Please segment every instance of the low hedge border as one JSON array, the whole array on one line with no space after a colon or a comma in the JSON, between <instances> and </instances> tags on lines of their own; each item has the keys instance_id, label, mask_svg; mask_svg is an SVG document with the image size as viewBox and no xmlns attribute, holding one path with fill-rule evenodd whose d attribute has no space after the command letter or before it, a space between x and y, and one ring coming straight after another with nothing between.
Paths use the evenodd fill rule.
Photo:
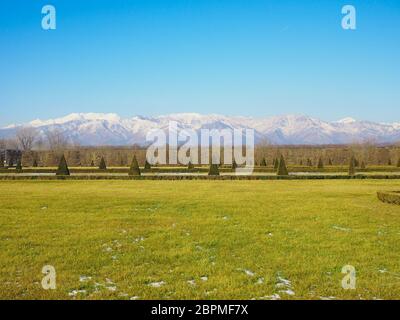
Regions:
<instances>
[{"instance_id":1,"label":"low hedge border","mask_svg":"<svg viewBox=\"0 0 400 320\"><path fill-rule=\"evenodd\" d=\"M248 176L238 175L230 175L210 176L206 175L188 176L148 176L144 175L140 176L115 176L111 175L107 176L106 175L98 176L94 175L64 176L29 176L6 175L0 176L0 180L68 180L349 180L356 179L360 180L367 179L400 179L400 175L358 175L354 176L338 175L319 175L295 176L297 175L284 176L268 175L262 176L252 175Z\"/></svg>"},{"instance_id":2,"label":"low hedge border","mask_svg":"<svg viewBox=\"0 0 400 320\"><path fill-rule=\"evenodd\" d=\"M379 200L385 203L394 204L400 205L400 191L378 191L377 194Z\"/></svg>"},{"instance_id":3,"label":"low hedge border","mask_svg":"<svg viewBox=\"0 0 400 320\"><path fill-rule=\"evenodd\" d=\"M201 167L196 167L193 169L189 170L185 167L153 167L147 170L142 167L140 168L142 172L147 173L206 173L210 170L208 166ZM348 172L348 167L326 167L323 169L312 167L288 166L288 167L289 172L324 173L339 173ZM102 172L111 173L128 173L130 167L110 167L105 170L101 170L97 168L77 167L69 167L70 173L79 173L94 174ZM394 167L386 167L372 166L365 169L357 169L361 174L364 172L381 172L400 173L400 168ZM38 168L26 167L21 171L24 173L55 173L57 168ZM275 173L277 170L272 167L255 167L253 171L257 173ZM231 168L223 166L218 169L222 173L230 173L234 171ZM15 168L8 169L0 169L0 174L7 174L15 172Z\"/></svg>"}]
</instances>

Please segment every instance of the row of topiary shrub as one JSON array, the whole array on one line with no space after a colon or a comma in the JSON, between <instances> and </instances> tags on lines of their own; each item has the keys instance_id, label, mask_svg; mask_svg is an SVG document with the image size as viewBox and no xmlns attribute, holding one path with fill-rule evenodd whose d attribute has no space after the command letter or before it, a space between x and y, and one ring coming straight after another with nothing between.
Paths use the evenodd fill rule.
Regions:
<instances>
[{"instance_id":1,"label":"row of topiary shrub","mask_svg":"<svg viewBox=\"0 0 400 320\"><path fill-rule=\"evenodd\" d=\"M357 160L353 155L352 160L356 168L360 168L361 170L365 170L367 166L365 162ZM314 167L312 160L309 157L304 164L302 159L299 164L301 166ZM323 160L321 156L316 164L315 168L320 169L324 169L325 165ZM278 169L280 159L276 158L272 160L272 166L276 169ZM269 164L268 163L265 157L261 160L260 165L261 167L265 167ZM329 157L328 162L328 166L333 166L333 161ZM393 164L391 159L389 159L387 164L388 166L392 166ZM397 167L400 168L400 157L397 162Z\"/></svg>"},{"instance_id":2,"label":"row of topiary shrub","mask_svg":"<svg viewBox=\"0 0 400 320\"><path fill-rule=\"evenodd\" d=\"M64 155L62 155L56 173L57 176L68 176L70 175L70 171L69 169ZM131 163L128 173L129 176L139 176L142 174L141 173L136 156L134 156ZM105 171L107 168L103 157L100 162L99 169Z\"/></svg>"},{"instance_id":3,"label":"row of topiary shrub","mask_svg":"<svg viewBox=\"0 0 400 320\"><path fill-rule=\"evenodd\" d=\"M276 161L276 172L277 176L288 176L289 174L283 155L281 155L279 160ZM62 155L60 159L59 165L56 171L56 175L61 176L69 176L70 172L64 155ZM134 156L127 174L130 176L140 176L141 172L135 154ZM209 168L208 175L211 176L218 176L220 173L220 165L216 164L211 164ZM352 157L349 165L348 176L356 176L356 161L354 157ZM99 166L99 170L103 171L107 171L107 167L104 159L102 156ZM22 168L20 160L18 161L16 169L17 172L22 172ZM146 170L150 170L151 168L150 164L146 160L144 168ZM189 171L194 171L194 165L189 161L188 168ZM237 165L235 161L233 161L232 168L233 170L237 168Z\"/></svg>"},{"instance_id":4,"label":"row of topiary shrub","mask_svg":"<svg viewBox=\"0 0 400 320\"><path fill-rule=\"evenodd\" d=\"M380 191L378 192L377 193L378 199L385 203L394 204L400 205L400 191L392 191L390 192Z\"/></svg>"}]
</instances>

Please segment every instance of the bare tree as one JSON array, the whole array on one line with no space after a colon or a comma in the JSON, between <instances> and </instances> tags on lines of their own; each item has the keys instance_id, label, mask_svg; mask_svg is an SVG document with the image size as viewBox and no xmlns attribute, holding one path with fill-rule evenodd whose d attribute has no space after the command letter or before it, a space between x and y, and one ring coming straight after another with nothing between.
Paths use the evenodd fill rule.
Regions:
<instances>
[{"instance_id":1,"label":"bare tree","mask_svg":"<svg viewBox=\"0 0 400 320\"><path fill-rule=\"evenodd\" d=\"M61 131L57 129L52 129L54 130L48 131L46 133L47 140L50 150L55 151L59 151L65 149L68 145L68 140L65 136Z\"/></svg>"},{"instance_id":2,"label":"bare tree","mask_svg":"<svg viewBox=\"0 0 400 320\"><path fill-rule=\"evenodd\" d=\"M17 130L16 137L19 147L24 151L30 151L32 148L37 135L37 131L35 128L31 127L22 127Z\"/></svg>"}]
</instances>

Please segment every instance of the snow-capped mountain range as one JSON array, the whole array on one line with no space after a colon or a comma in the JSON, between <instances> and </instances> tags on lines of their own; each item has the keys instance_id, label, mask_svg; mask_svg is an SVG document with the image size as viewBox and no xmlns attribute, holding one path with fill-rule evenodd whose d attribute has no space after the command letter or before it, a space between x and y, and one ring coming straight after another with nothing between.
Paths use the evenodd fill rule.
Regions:
<instances>
[{"instance_id":1,"label":"snow-capped mountain range","mask_svg":"<svg viewBox=\"0 0 400 320\"><path fill-rule=\"evenodd\" d=\"M264 140L276 144L312 145L323 144L342 144L366 141L374 141L380 143L391 143L400 141L400 123L378 123L367 121L357 121L351 118L347 118L333 122L328 122L302 115L288 115L259 118L240 117L217 115L204 115L193 113L187 113L173 114L155 117L148 117L136 116L132 118L122 118L116 114L82 113L74 113L61 118L46 120L35 120L27 124L11 125L0 129L0 138L13 137L20 126L28 126L35 127L40 135L45 136L46 131L57 129L72 141L76 142L82 145L94 146L101 145L121 145L146 144L146 134L153 129L168 130L170 121L176 121L179 129L193 129L197 131L202 128L209 129L242 129L251 128L255 130L255 137L256 143Z\"/></svg>"}]
</instances>

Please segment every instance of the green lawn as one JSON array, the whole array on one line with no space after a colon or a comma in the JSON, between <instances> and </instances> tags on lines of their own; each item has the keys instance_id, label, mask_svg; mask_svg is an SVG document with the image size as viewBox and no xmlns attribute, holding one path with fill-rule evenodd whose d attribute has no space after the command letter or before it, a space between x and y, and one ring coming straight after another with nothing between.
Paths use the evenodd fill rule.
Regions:
<instances>
[{"instance_id":1,"label":"green lawn","mask_svg":"<svg viewBox=\"0 0 400 320\"><path fill-rule=\"evenodd\" d=\"M50 181L0 181L0 298L5 299L131 299L267 299L276 293L283 299L319 299L323 297L334 297L340 299L400 299L400 207L379 202L376 196L377 190L400 190L400 181L378 180L330 180L326 181ZM357 270L357 290L345 290L341 288L342 266L352 264ZM53 265L57 272L57 290L43 290L41 286L43 265Z\"/></svg>"}]
</instances>

